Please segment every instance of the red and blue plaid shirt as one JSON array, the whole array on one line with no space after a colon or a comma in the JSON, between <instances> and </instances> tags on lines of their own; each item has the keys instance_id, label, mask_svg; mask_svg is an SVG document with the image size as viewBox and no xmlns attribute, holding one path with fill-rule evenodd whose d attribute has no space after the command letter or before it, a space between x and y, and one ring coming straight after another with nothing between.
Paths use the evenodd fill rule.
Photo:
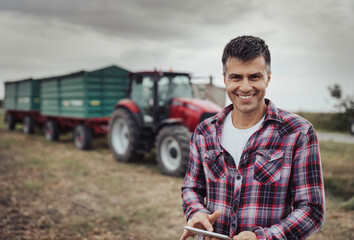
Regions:
<instances>
[{"instance_id":1,"label":"red and blue plaid shirt","mask_svg":"<svg viewBox=\"0 0 354 240\"><path fill-rule=\"evenodd\" d=\"M213 226L215 231L232 237L243 231L252 231L256 234L258 239L304 239L321 228L324 218L325 199L318 141L316 134L311 124L303 118L275 107L273 103L266 99L267 109L265 119L260 128L248 140L242 154L239 166L236 167L233 158L221 145L221 139L223 124L228 113L234 108L231 104L221 112L200 124L194 132L190 146L190 156L189 165L182 191L183 208L187 221L197 212L211 213L217 210L221 210L222 214Z\"/></svg>"}]
</instances>

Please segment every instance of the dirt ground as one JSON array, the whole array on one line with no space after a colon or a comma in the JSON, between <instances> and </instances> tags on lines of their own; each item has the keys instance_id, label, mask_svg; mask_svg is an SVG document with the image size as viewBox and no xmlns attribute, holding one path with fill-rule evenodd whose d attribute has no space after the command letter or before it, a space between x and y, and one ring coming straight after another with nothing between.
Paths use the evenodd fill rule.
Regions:
<instances>
[{"instance_id":1,"label":"dirt ground","mask_svg":"<svg viewBox=\"0 0 354 240\"><path fill-rule=\"evenodd\" d=\"M105 140L95 142L94 150L88 151L80 151L76 150L71 140L70 136L57 143L46 142L40 134L29 136L23 134L19 131L9 132L0 127L0 239L134 239L138 240L149 239L179 239L183 230L184 220L181 208L180 191L183 179L179 178L173 178L161 175L151 156L146 158L139 164L129 164L116 162L109 151ZM324 229L310 238L314 240L353 239L354 213L337 209L335 199L328 199L327 208L327 219Z\"/></svg>"}]
</instances>

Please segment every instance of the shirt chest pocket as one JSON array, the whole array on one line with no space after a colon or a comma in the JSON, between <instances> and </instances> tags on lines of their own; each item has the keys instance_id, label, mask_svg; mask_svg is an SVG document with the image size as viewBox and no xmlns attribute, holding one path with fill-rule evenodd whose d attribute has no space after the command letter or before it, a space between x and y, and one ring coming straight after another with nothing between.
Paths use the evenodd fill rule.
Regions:
<instances>
[{"instance_id":1,"label":"shirt chest pocket","mask_svg":"<svg viewBox=\"0 0 354 240\"><path fill-rule=\"evenodd\" d=\"M205 160L206 160L204 164L205 173L206 177L213 181L221 180L221 179L225 178L226 173L225 169L224 160L224 155L217 151L207 151L204 156L205 156Z\"/></svg>"},{"instance_id":2,"label":"shirt chest pocket","mask_svg":"<svg viewBox=\"0 0 354 240\"><path fill-rule=\"evenodd\" d=\"M254 168L254 179L259 182L263 184L270 184L276 182L280 179L281 175L281 171L283 163L283 151L279 150L276 150L270 149L268 150L259 150L256 152L256 156Z\"/></svg>"}]
</instances>

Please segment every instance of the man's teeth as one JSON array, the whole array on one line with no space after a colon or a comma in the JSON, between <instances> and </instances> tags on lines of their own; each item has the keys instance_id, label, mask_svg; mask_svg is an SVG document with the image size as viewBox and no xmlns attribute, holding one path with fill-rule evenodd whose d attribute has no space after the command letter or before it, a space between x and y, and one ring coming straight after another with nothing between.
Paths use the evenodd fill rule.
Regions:
<instances>
[{"instance_id":1,"label":"man's teeth","mask_svg":"<svg viewBox=\"0 0 354 240\"><path fill-rule=\"evenodd\" d=\"M239 95L240 98L246 100L251 98L252 96L253 95L243 96Z\"/></svg>"}]
</instances>

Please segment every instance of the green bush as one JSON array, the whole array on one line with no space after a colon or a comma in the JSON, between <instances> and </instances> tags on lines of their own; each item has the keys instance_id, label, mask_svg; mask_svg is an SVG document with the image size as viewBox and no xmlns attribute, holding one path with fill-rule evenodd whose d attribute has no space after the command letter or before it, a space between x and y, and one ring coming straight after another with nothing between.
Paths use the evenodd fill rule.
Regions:
<instances>
[{"instance_id":1,"label":"green bush","mask_svg":"<svg viewBox=\"0 0 354 240\"><path fill-rule=\"evenodd\" d=\"M344 210L353 211L354 209L354 196L352 197L347 201L341 204L340 207L344 209Z\"/></svg>"},{"instance_id":2,"label":"green bush","mask_svg":"<svg viewBox=\"0 0 354 240\"><path fill-rule=\"evenodd\" d=\"M347 132L349 128L349 125L352 120L353 119L349 118L347 114L341 113L317 113L301 112L296 113L309 121L313 125L316 130L321 131L326 131L343 132Z\"/></svg>"}]
</instances>

